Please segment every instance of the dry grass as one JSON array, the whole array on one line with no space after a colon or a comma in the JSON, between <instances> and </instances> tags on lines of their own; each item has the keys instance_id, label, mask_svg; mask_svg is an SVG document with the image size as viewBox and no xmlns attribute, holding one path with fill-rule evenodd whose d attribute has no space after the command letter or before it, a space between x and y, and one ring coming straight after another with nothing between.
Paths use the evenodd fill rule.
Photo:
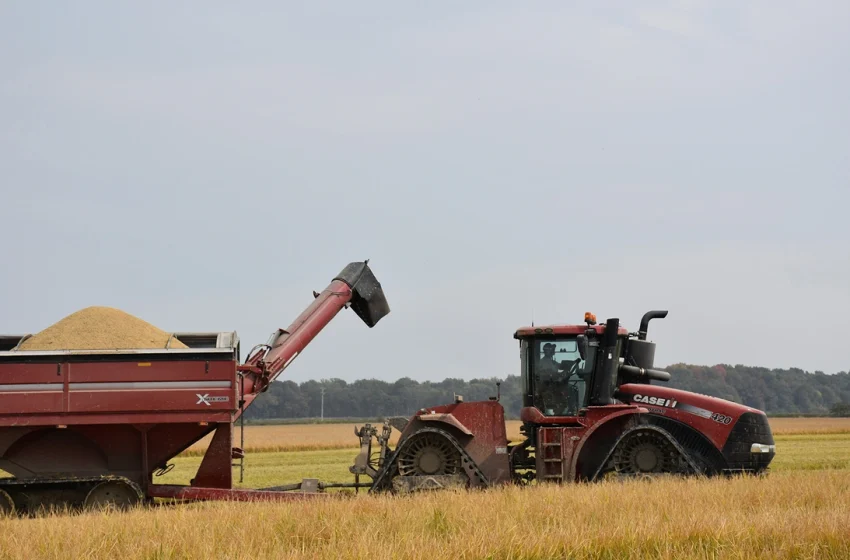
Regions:
<instances>
[{"instance_id":1,"label":"dry grass","mask_svg":"<svg viewBox=\"0 0 850 560\"><path fill-rule=\"evenodd\" d=\"M715 558L850 558L850 434L834 433L842 427L830 421L820 424L782 419L788 434L777 436L778 454L768 476L724 479L612 482L426 494L404 497L335 494L324 499L285 503L214 503L156 507L119 514L88 514L0 520L0 558L120 558L124 559L219 558L412 558ZM351 481L347 468L355 456L353 448L254 454L247 458L244 487L258 487L296 481L308 475L329 481ZM255 426L257 437L296 439L304 446L318 439L329 445L347 436L357 444L350 425ZM199 466L200 456L177 458L177 469L156 482L185 484ZM806 429L828 432L814 435L799 435Z\"/></svg>"},{"instance_id":2,"label":"dry grass","mask_svg":"<svg viewBox=\"0 0 850 560\"><path fill-rule=\"evenodd\" d=\"M0 521L0 558L120 558L124 559L183 558L370 558L666 558L850 558L850 473L844 471L782 473L760 478L611 483L557 487L513 488L473 492L445 492L402 498L364 496L282 504L210 503L136 511L123 514L95 514Z\"/></svg>"},{"instance_id":3,"label":"dry grass","mask_svg":"<svg viewBox=\"0 0 850 560\"><path fill-rule=\"evenodd\" d=\"M834 418L824 417L822 418L770 418L769 422L775 435L810 434L831 434L850 433L850 418Z\"/></svg>"},{"instance_id":4,"label":"dry grass","mask_svg":"<svg viewBox=\"0 0 850 560\"><path fill-rule=\"evenodd\" d=\"M355 423L349 424L306 424L245 426L245 450L255 452L310 451L359 448L359 441L354 432ZM189 448L183 455L188 456L202 455L212 438L211 434ZM234 445L239 445L240 434L238 424L234 433ZM398 430L393 430L392 444L396 444L399 434Z\"/></svg>"},{"instance_id":5,"label":"dry grass","mask_svg":"<svg viewBox=\"0 0 850 560\"><path fill-rule=\"evenodd\" d=\"M336 449L289 452L275 452L249 453L245 460L244 481L235 485L247 488L260 488L295 482L305 478L317 478L324 482L353 482L349 468L357 453L357 449ZM770 466L771 473L785 473L795 471L845 471L850 473L850 434L817 434L813 435L780 435L776 437L777 454ZM179 457L173 461L175 468L163 477L155 479L157 483L170 484L188 484L200 465L202 456Z\"/></svg>"},{"instance_id":6,"label":"dry grass","mask_svg":"<svg viewBox=\"0 0 850 560\"><path fill-rule=\"evenodd\" d=\"M354 434L354 428L364 424L346 423L348 424L304 424L245 426L245 450L255 452L271 452L310 451L359 448L359 440ZM212 438L211 434L189 448L182 456L197 456L203 454ZM507 431L509 439L522 439L519 430L521 421L507 421ZM394 429L390 441L391 445L396 445L400 433ZM239 445L240 434L238 424L234 436L234 444Z\"/></svg>"},{"instance_id":7,"label":"dry grass","mask_svg":"<svg viewBox=\"0 0 850 560\"><path fill-rule=\"evenodd\" d=\"M336 449L353 449L359 446L358 441L354 434L355 423L348 424L320 424L245 426L245 450L256 452L312 451ZM850 418L773 418L769 421L776 435L805 434L833 434L850 433ZM507 432L509 440L521 440L520 430L521 421L507 421ZM184 455L189 456L202 455L212 436L208 436L190 448ZM393 430L392 445L396 443L399 434L397 430ZM237 430L235 437L238 446L239 433Z\"/></svg>"}]
</instances>

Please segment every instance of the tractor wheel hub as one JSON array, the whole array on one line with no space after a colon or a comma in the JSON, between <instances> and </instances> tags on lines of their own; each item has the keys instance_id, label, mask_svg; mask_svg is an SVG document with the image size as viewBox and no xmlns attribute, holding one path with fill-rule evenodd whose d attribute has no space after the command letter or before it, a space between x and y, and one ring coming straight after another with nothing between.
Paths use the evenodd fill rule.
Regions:
<instances>
[{"instance_id":1,"label":"tractor wheel hub","mask_svg":"<svg viewBox=\"0 0 850 560\"><path fill-rule=\"evenodd\" d=\"M638 451L635 455L634 461L639 470L645 472L653 471L659 463L659 459L654 448L645 448Z\"/></svg>"},{"instance_id":2,"label":"tractor wheel hub","mask_svg":"<svg viewBox=\"0 0 850 560\"><path fill-rule=\"evenodd\" d=\"M419 459L419 469L426 474L434 474L438 472L443 462L438 454L430 450L423 452Z\"/></svg>"}]
</instances>

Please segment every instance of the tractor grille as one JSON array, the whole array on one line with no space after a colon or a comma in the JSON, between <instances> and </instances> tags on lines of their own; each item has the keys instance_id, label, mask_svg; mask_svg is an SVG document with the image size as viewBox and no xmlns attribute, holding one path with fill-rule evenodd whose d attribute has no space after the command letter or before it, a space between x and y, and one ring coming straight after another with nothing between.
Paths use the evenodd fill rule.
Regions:
<instances>
[{"instance_id":1,"label":"tractor grille","mask_svg":"<svg viewBox=\"0 0 850 560\"><path fill-rule=\"evenodd\" d=\"M760 472L766 469L774 457L775 452L763 453L751 453L751 444L756 443L774 445L774 440L766 415L749 412L741 415L732 430L722 451L730 470L741 471Z\"/></svg>"}]
</instances>

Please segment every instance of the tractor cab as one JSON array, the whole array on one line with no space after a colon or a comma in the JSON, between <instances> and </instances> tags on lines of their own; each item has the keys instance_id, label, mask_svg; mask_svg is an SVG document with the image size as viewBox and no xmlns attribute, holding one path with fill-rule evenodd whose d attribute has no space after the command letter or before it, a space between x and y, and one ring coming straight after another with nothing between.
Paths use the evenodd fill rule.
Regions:
<instances>
[{"instance_id":1,"label":"tractor cab","mask_svg":"<svg viewBox=\"0 0 850 560\"><path fill-rule=\"evenodd\" d=\"M526 350L529 355L527 361L527 384L531 385L529 393L536 408L546 416L575 416L580 408L584 406L587 393L587 377L592 373L593 361L582 358L576 337L539 338L530 340Z\"/></svg>"},{"instance_id":2,"label":"tractor cab","mask_svg":"<svg viewBox=\"0 0 850 560\"><path fill-rule=\"evenodd\" d=\"M655 350L655 344L645 340L649 320L666 316L666 311L652 311L643 316L639 333L631 333L619 324L619 319L612 319L603 324L597 324L595 314L585 313L585 324L526 327L517 330L514 337L519 340L521 357L521 376L524 416L546 418L546 423L559 422L558 418L582 416L588 406L600 406L621 404L615 397L618 386L624 383L648 383L650 379L666 381L670 374L652 369Z\"/></svg>"},{"instance_id":3,"label":"tractor cab","mask_svg":"<svg viewBox=\"0 0 850 560\"><path fill-rule=\"evenodd\" d=\"M597 325L595 317L588 312L585 316L585 325L560 325L519 328L514 335L519 341L521 357L521 379L524 408L534 408L545 417L576 417L589 403L592 387L599 365L599 340L605 329L605 325ZM628 331L621 327L617 329L616 355L620 356L620 351L628 336Z\"/></svg>"}]
</instances>

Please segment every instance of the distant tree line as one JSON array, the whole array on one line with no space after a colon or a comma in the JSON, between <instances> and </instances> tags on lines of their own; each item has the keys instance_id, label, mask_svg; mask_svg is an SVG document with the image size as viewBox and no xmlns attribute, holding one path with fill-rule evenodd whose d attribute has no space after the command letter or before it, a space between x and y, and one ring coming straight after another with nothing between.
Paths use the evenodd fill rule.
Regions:
<instances>
[{"instance_id":1,"label":"distant tree line","mask_svg":"<svg viewBox=\"0 0 850 560\"><path fill-rule=\"evenodd\" d=\"M267 392L260 395L246 413L246 419L252 420L278 418L318 418L322 413L322 389L324 389L324 417L373 418L402 415L408 416L420 408L453 402L455 394L462 395L465 401L482 400L497 396L497 382L501 382L501 402L506 408L506 414L518 415L521 402L519 377L465 380L449 378L439 382L418 382L407 377L391 382L369 379L348 383L342 379L312 380L298 384L292 381L277 381L271 384Z\"/></svg>"},{"instance_id":2,"label":"distant tree line","mask_svg":"<svg viewBox=\"0 0 850 560\"><path fill-rule=\"evenodd\" d=\"M408 416L422 407L451 403L456 394L462 395L465 401L484 400L497 395L496 383L500 382L501 402L509 419L518 417L522 402L519 376L465 380L449 378L438 382L427 381L419 382L409 378L402 378L394 382L366 379L348 383L342 379L314 380L298 383L289 380L274 382L266 393L262 394L246 412L247 420L317 418L322 415L322 392L324 388L324 418L377 418L396 415ZM684 364L676 364L665 368L673 376L668 386L726 399L763 410L770 414L796 414L850 416L850 373L825 374L819 371L811 373L798 369L772 369L735 365L700 366Z\"/></svg>"},{"instance_id":3,"label":"distant tree line","mask_svg":"<svg viewBox=\"0 0 850 560\"><path fill-rule=\"evenodd\" d=\"M798 368L784 369L772 369L739 365L698 366L683 364L676 364L667 368L672 378L669 384L673 387L726 399L759 409L771 414L815 414L843 416L850 416L850 372L829 374L819 371L810 373Z\"/></svg>"}]
</instances>

